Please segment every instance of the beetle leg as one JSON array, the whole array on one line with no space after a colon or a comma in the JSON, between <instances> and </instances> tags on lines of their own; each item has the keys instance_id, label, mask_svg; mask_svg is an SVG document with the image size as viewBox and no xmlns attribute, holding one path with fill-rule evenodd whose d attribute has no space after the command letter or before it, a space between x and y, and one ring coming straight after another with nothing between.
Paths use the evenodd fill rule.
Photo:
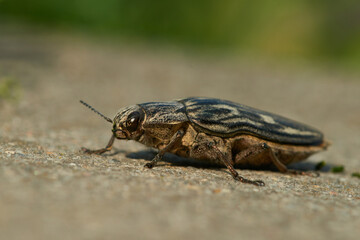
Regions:
<instances>
[{"instance_id":1,"label":"beetle leg","mask_svg":"<svg viewBox=\"0 0 360 240\"><path fill-rule=\"evenodd\" d=\"M265 152L267 152L272 162L281 173L285 173L297 175L304 175L316 177L320 175L317 174L312 172L301 171L290 169L287 168L278 158L274 153L272 149L265 143L261 143L263 144L256 145L248 148L241 152L241 154L238 158L242 159Z\"/></svg>"},{"instance_id":2,"label":"beetle leg","mask_svg":"<svg viewBox=\"0 0 360 240\"><path fill-rule=\"evenodd\" d=\"M85 153L92 154L101 154L103 153L111 150L115 139L114 135L113 134L105 148L103 148L96 150L91 150L83 147L83 148L80 149Z\"/></svg>"},{"instance_id":3,"label":"beetle leg","mask_svg":"<svg viewBox=\"0 0 360 240\"><path fill-rule=\"evenodd\" d=\"M265 183L261 180L250 180L243 177L239 175L237 171L234 168L230 161L229 156L231 159L231 153L227 154L227 156L220 151L214 144L209 144L209 148L210 146L214 151L217 156L217 158L221 160L223 163L229 170L234 179L243 183L247 183L252 184L258 186L265 186Z\"/></svg>"},{"instance_id":4,"label":"beetle leg","mask_svg":"<svg viewBox=\"0 0 360 240\"><path fill-rule=\"evenodd\" d=\"M169 152L174 145L184 136L185 132L183 129L180 129L174 134L170 140L169 144L166 147L159 151L157 155L153 158L151 162L145 164L144 167L150 168L150 169L156 166L157 162L162 159L163 155L167 152Z\"/></svg>"},{"instance_id":5,"label":"beetle leg","mask_svg":"<svg viewBox=\"0 0 360 240\"><path fill-rule=\"evenodd\" d=\"M317 173L309 172L296 170L292 169L288 169L276 156L270 147L265 143L261 145L265 151L268 151L270 158L273 163L277 168L280 172L289 174L300 175L304 175L313 177L317 177L320 175Z\"/></svg>"}]
</instances>

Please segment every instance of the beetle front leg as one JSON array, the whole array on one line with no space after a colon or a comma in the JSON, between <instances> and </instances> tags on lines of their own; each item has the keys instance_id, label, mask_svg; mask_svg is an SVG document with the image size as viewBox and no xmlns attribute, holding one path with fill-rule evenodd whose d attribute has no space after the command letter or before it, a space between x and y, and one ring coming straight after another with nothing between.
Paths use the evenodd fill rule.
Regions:
<instances>
[{"instance_id":1,"label":"beetle front leg","mask_svg":"<svg viewBox=\"0 0 360 240\"><path fill-rule=\"evenodd\" d=\"M84 153L93 154L101 154L103 153L111 150L115 139L115 137L113 134L105 148L103 148L96 150L92 150L82 147L81 149Z\"/></svg>"},{"instance_id":2,"label":"beetle front leg","mask_svg":"<svg viewBox=\"0 0 360 240\"><path fill-rule=\"evenodd\" d=\"M150 169L156 166L157 162L162 159L162 158L166 152L169 152L174 145L179 141L180 141L183 136L184 136L185 132L183 129L180 129L174 134L170 140L169 144L166 147L159 151L157 155L153 158L151 162L145 164L144 167L146 167Z\"/></svg>"}]
</instances>

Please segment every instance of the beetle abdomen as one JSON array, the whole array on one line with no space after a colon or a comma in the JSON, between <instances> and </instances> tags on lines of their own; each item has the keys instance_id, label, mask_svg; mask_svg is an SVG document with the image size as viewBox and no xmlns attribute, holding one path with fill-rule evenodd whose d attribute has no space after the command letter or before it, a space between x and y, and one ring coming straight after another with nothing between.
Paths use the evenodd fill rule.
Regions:
<instances>
[{"instance_id":1,"label":"beetle abdomen","mask_svg":"<svg viewBox=\"0 0 360 240\"><path fill-rule=\"evenodd\" d=\"M212 135L227 137L243 134L251 134L270 141L286 144L297 145L320 145L323 141L323 134L319 131L309 126L280 116L233 102L223 100L208 98L186 98L178 101L184 104L188 119L199 129Z\"/></svg>"}]
</instances>

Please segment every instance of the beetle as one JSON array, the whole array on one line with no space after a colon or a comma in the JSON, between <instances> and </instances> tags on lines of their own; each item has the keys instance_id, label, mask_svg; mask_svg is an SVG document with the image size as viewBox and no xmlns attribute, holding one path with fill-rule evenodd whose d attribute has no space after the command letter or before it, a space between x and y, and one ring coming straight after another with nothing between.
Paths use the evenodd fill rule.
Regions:
<instances>
[{"instance_id":1,"label":"beetle","mask_svg":"<svg viewBox=\"0 0 360 240\"><path fill-rule=\"evenodd\" d=\"M303 160L315 153L326 149L329 144L325 141L322 133L314 128L278 115L229 101L212 98L198 97L191 97L179 100L164 102L149 102L121 108L115 116L113 120L105 116L83 101L79 101L113 125L111 137L106 147L96 150L82 148L83 152L91 154L101 154L111 150L115 139L134 140L150 147L157 148L158 152L151 162L146 163L144 167L153 168L163 157L165 153L172 153L179 156L226 166L235 180L260 186L265 186L264 181L246 179L238 174L234 167L243 167L260 168L275 166L280 172L287 173L308 175L308 173L289 169L285 165Z\"/></svg>"}]
</instances>

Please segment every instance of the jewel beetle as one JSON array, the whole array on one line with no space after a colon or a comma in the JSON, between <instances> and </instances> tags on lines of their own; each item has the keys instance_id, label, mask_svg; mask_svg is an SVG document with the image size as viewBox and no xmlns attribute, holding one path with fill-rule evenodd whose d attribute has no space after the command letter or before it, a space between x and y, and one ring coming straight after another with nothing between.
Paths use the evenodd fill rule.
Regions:
<instances>
[{"instance_id":1,"label":"jewel beetle","mask_svg":"<svg viewBox=\"0 0 360 240\"><path fill-rule=\"evenodd\" d=\"M212 98L197 97L183 99L166 102L149 102L121 108L115 116L113 120L105 116L83 101L80 102L113 124L112 135L106 147L96 150L81 148L86 153L93 154L101 154L111 150L115 139L134 140L148 146L160 150L151 162L147 163L144 167L153 168L159 160L161 160L165 153L172 153L179 156L226 166L235 180L260 186L265 185L263 181L246 179L238 174L234 167L243 167L260 168L275 166L280 172L287 173L308 175L308 172L299 171L288 169L286 165L304 160L315 153L326 149L329 144L325 141L322 133L314 128L278 115L229 101Z\"/></svg>"}]
</instances>

